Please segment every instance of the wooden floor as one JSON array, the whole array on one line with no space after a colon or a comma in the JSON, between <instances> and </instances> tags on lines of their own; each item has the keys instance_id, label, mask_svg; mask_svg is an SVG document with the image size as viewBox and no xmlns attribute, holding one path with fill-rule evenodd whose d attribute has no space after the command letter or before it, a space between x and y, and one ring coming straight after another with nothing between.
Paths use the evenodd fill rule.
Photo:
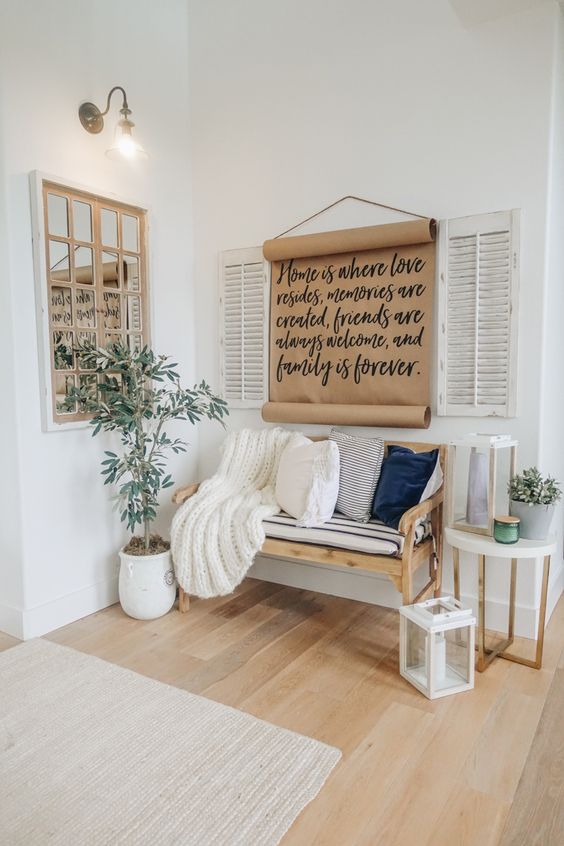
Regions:
<instances>
[{"instance_id":1,"label":"wooden floor","mask_svg":"<svg viewBox=\"0 0 564 846\"><path fill-rule=\"evenodd\" d=\"M476 690L430 703L398 676L398 612L249 579L231 597L193 602L186 616L174 611L159 620L143 623L129 619L116 605L52 633L48 638L168 683L242 709L257 716L339 747L345 754L317 799L308 806L284 839L284 846L435 846L498 845L564 644L564 600L560 601L547 629L544 668L538 671L498 659L484 674L477 674ZM0 636L0 648L9 648L16 640ZM564 843L564 831L553 844Z\"/></svg>"},{"instance_id":2,"label":"wooden floor","mask_svg":"<svg viewBox=\"0 0 564 846\"><path fill-rule=\"evenodd\" d=\"M542 846L546 844L562 844L564 839L564 652L557 667L525 767L502 836L501 846Z\"/></svg>"}]
</instances>

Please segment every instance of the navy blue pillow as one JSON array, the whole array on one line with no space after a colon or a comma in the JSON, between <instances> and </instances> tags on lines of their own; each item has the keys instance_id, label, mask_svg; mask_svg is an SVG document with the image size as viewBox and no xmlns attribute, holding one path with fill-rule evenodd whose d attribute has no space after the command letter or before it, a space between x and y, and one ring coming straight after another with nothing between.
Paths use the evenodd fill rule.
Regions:
<instances>
[{"instance_id":1,"label":"navy blue pillow","mask_svg":"<svg viewBox=\"0 0 564 846\"><path fill-rule=\"evenodd\" d=\"M401 518L404 512L421 501L421 497L437 463L438 449L427 452L412 452L409 448L400 446L390 446L386 457L383 462L378 485L373 499L372 516L382 521L388 526L397 529Z\"/></svg>"}]
</instances>

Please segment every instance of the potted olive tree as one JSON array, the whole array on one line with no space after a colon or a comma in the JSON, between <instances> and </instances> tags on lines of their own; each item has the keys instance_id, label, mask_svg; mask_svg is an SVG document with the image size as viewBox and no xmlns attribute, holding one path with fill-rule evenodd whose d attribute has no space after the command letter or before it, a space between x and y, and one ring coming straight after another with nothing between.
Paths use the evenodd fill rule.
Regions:
<instances>
[{"instance_id":1,"label":"potted olive tree","mask_svg":"<svg viewBox=\"0 0 564 846\"><path fill-rule=\"evenodd\" d=\"M212 393L205 381L191 389L181 387L176 367L167 356L157 355L148 347L133 351L120 343L111 343L105 348L83 343L77 351L82 369L99 373L94 393L75 389L70 399L78 402L81 409L92 413L93 437L102 431L119 433L122 447L120 453L106 451L102 463L104 483L118 485L114 504L133 536L120 552L119 594L121 605L126 613L138 619L152 619L167 613L174 604L176 589L169 542L150 530L156 517L160 491L174 485L171 475L166 473L166 453L184 453L187 445L182 439L170 437L164 427L172 421L186 421L193 424L204 418L220 421L228 413L226 403ZM137 527L143 531L139 536L134 533Z\"/></svg>"},{"instance_id":2,"label":"potted olive tree","mask_svg":"<svg viewBox=\"0 0 564 846\"><path fill-rule=\"evenodd\" d=\"M539 540L545 540L548 536L556 502L560 500L562 493L559 483L553 478L549 476L543 478L538 468L532 467L516 475L509 481L508 490L510 498L510 514L520 518L520 536L526 539Z\"/></svg>"}]
</instances>

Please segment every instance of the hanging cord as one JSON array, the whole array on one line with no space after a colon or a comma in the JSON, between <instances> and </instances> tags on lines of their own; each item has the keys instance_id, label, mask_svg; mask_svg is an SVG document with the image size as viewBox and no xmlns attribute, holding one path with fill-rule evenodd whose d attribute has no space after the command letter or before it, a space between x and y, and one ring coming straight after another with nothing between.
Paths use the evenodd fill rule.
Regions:
<instances>
[{"instance_id":1,"label":"hanging cord","mask_svg":"<svg viewBox=\"0 0 564 846\"><path fill-rule=\"evenodd\" d=\"M388 205L353 195L347 195L340 198L324 208L303 220L276 236L275 239L279 238L298 228L308 222L323 214L330 209L347 200L352 200L407 215L423 219L427 219L428 215L423 215L401 209Z\"/></svg>"}]
</instances>

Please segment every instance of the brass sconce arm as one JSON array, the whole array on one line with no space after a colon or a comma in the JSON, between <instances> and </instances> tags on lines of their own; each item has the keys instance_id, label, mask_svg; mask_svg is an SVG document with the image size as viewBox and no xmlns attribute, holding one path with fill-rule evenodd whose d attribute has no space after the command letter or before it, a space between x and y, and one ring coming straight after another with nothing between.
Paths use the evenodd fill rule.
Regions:
<instances>
[{"instance_id":1,"label":"brass sconce arm","mask_svg":"<svg viewBox=\"0 0 564 846\"><path fill-rule=\"evenodd\" d=\"M109 113L111 99L114 92L119 91L122 93L123 99L122 107L119 112L126 118L131 114L128 104L125 89L121 86L114 86L110 91L107 98L106 109L102 111L94 104L90 102L85 102L80 105L79 110L79 118L82 125L89 133L96 134L100 133L104 127L104 116Z\"/></svg>"}]
</instances>

